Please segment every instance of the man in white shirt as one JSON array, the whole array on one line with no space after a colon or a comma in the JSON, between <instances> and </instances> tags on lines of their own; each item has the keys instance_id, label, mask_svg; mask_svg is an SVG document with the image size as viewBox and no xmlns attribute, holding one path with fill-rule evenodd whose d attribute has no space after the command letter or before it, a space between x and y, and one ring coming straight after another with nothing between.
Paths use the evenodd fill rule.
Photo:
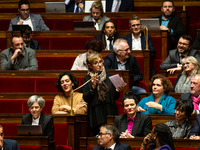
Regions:
<instances>
[{"instance_id":1,"label":"man in white shirt","mask_svg":"<svg viewBox=\"0 0 200 150\"><path fill-rule=\"evenodd\" d=\"M106 0L106 12L129 12L134 11L134 1L132 0Z\"/></svg>"},{"instance_id":2,"label":"man in white shirt","mask_svg":"<svg viewBox=\"0 0 200 150\"><path fill-rule=\"evenodd\" d=\"M49 29L45 24L41 16L37 14L30 14L30 6L28 1L26 0L20 0L18 4L18 10L20 15L12 19L11 20L9 27L10 28L7 30L12 30L12 25L29 25L31 27L32 31L42 31L49 30Z\"/></svg>"},{"instance_id":3,"label":"man in white shirt","mask_svg":"<svg viewBox=\"0 0 200 150\"><path fill-rule=\"evenodd\" d=\"M131 150L131 147L128 145L123 143L117 142L118 138L119 138L120 134L117 128L113 125L107 124L108 125L104 125L100 127L100 132L98 136L100 146L96 146L92 149L95 150Z\"/></svg>"}]
</instances>

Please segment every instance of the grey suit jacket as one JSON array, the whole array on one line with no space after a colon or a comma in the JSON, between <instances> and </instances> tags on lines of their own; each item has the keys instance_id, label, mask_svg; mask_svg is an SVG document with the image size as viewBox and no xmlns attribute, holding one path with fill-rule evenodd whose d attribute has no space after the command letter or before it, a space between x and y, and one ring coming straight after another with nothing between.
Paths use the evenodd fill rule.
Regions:
<instances>
[{"instance_id":1,"label":"grey suit jacket","mask_svg":"<svg viewBox=\"0 0 200 150\"><path fill-rule=\"evenodd\" d=\"M106 21L110 20L111 19L105 16L102 16L100 19L100 30L102 30L103 26ZM83 19L83 21L93 21L93 17L91 15L89 16L85 16Z\"/></svg>"},{"instance_id":2,"label":"grey suit jacket","mask_svg":"<svg viewBox=\"0 0 200 150\"><path fill-rule=\"evenodd\" d=\"M169 53L168 57L161 63L160 68L162 70L166 70L168 69L177 67L177 64L180 63L180 58L179 53L177 49L173 49L175 50L170 50ZM194 49L191 49L188 54L188 56L192 56L196 58L199 63L200 63L200 56L198 51Z\"/></svg>"},{"instance_id":3,"label":"grey suit jacket","mask_svg":"<svg viewBox=\"0 0 200 150\"><path fill-rule=\"evenodd\" d=\"M36 14L30 14L31 21L33 25L33 30L36 31L44 31L49 30L49 29L45 24L41 16L42 15ZM12 19L11 20L9 27L8 31L9 29L11 32L12 28L12 25L17 25L17 24L20 20L20 16L18 16Z\"/></svg>"},{"instance_id":4,"label":"grey suit jacket","mask_svg":"<svg viewBox=\"0 0 200 150\"><path fill-rule=\"evenodd\" d=\"M9 48L4 50L1 52L1 70L38 70L38 66L36 57L35 50L28 48L24 48L24 51L19 60L19 62L18 63L15 59L14 63L12 63L11 58L14 52L13 53L13 49Z\"/></svg>"}]
</instances>

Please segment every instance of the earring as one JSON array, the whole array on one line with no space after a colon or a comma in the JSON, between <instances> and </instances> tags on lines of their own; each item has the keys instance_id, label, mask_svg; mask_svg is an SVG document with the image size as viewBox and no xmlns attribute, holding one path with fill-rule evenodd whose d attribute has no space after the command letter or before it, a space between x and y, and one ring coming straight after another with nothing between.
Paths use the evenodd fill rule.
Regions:
<instances>
[{"instance_id":1,"label":"earring","mask_svg":"<svg viewBox=\"0 0 200 150\"><path fill-rule=\"evenodd\" d=\"M156 137L154 137L154 139L155 141Z\"/></svg>"}]
</instances>

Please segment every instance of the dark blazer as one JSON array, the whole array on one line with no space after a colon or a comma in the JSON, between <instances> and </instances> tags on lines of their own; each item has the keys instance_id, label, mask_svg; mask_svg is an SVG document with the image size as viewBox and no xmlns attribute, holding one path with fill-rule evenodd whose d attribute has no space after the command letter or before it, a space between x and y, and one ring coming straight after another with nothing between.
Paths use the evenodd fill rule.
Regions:
<instances>
[{"instance_id":1,"label":"dark blazer","mask_svg":"<svg viewBox=\"0 0 200 150\"><path fill-rule=\"evenodd\" d=\"M30 48L36 50L42 50L41 45L40 47L39 42L33 39L31 39Z\"/></svg>"},{"instance_id":2,"label":"dark blazer","mask_svg":"<svg viewBox=\"0 0 200 150\"><path fill-rule=\"evenodd\" d=\"M128 145L123 143L117 142L115 146L114 150L131 150L131 147ZM105 150L105 148L99 145L92 148L94 149L91 150Z\"/></svg>"},{"instance_id":3,"label":"dark blazer","mask_svg":"<svg viewBox=\"0 0 200 150\"><path fill-rule=\"evenodd\" d=\"M148 35L148 42L149 48L152 54L156 54L156 51L153 45L153 43L150 35ZM131 33L127 35L123 38L127 40L130 48L132 49L132 33ZM142 50L145 50L146 45L146 41L144 35L143 31L142 33L141 31L141 40Z\"/></svg>"},{"instance_id":4,"label":"dark blazer","mask_svg":"<svg viewBox=\"0 0 200 150\"><path fill-rule=\"evenodd\" d=\"M132 0L122 0L121 3L120 7L119 8L119 12L123 12L134 11L134 1ZM112 7L113 3L113 0L106 0L106 12L111 12Z\"/></svg>"},{"instance_id":5,"label":"dark blazer","mask_svg":"<svg viewBox=\"0 0 200 150\"><path fill-rule=\"evenodd\" d=\"M196 118L196 120L193 126L193 127L190 132L189 137L193 135L200 136L200 115L197 115Z\"/></svg>"},{"instance_id":6,"label":"dark blazer","mask_svg":"<svg viewBox=\"0 0 200 150\"><path fill-rule=\"evenodd\" d=\"M3 145L3 149L6 150L20 150L19 146L17 142L18 141L7 139L3 139L3 143L4 141Z\"/></svg>"},{"instance_id":7,"label":"dark blazer","mask_svg":"<svg viewBox=\"0 0 200 150\"><path fill-rule=\"evenodd\" d=\"M184 93L183 95L182 93L180 99L189 100L193 103L192 96L192 94L190 93Z\"/></svg>"},{"instance_id":8,"label":"dark blazer","mask_svg":"<svg viewBox=\"0 0 200 150\"><path fill-rule=\"evenodd\" d=\"M42 131L44 136L49 136L50 140L53 141L54 135L54 126L53 117L45 114L43 113L42 112L39 120L39 125L43 126L42 127ZM31 114L27 114L22 117L22 122L21 124L27 125L31 125L32 123L32 116Z\"/></svg>"},{"instance_id":9,"label":"dark blazer","mask_svg":"<svg viewBox=\"0 0 200 150\"><path fill-rule=\"evenodd\" d=\"M70 1L68 5L66 5L66 12L74 12L75 1L74 3L74 1ZM83 1L84 7L85 5L85 1Z\"/></svg>"},{"instance_id":10,"label":"dark blazer","mask_svg":"<svg viewBox=\"0 0 200 150\"><path fill-rule=\"evenodd\" d=\"M105 34L104 34L100 33L102 34L96 35L95 34L94 38L101 41L103 45L104 49L105 49L107 45L106 44ZM113 44L118 38L122 38L121 37L115 34L114 37L114 39Z\"/></svg>"},{"instance_id":11,"label":"dark blazer","mask_svg":"<svg viewBox=\"0 0 200 150\"><path fill-rule=\"evenodd\" d=\"M133 126L131 135L135 136L136 137L144 137L148 134L149 134L152 129L152 122L150 117L146 115L142 114L139 112L137 113L136 114L136 115ZM117 127L120 133L125 132L127 129L127 123L128 125L127 118L127 114L123 114L123 115L116 116L115 119L114 125Z\"/></svg>"},{"instance_id":12,"label":"dark blazer","mask_svg":"<svg viewBox=\"0 0 200 150\"><path fill-rule=\"evenodd\" d=\"M180 63L180 58L179 53L177 49L172 49L174 50L170 50L169 53L168 57L161 63L160 68L162 70L166 70L168 69L177 67L177 64ZM200 56L198 51L194 49L190 49L189 54L188 52L188 56L192 56L196 58L200 64Z\"/></svg>"},{"instance_id":13,"label":"dark blazer","mask_svg":"<svg viewBox=\"0 0 200 150\"><path fill-rule=\"evenodd\" d=\"M198 149L199 150L200 150L200 145Z\"/></svg>"},{"instance_id":14,"label":"dark blazer","mask_svg":"<svg viewBox=\"0 0 200 150\"><path fill-rule=\"evenodd\" d=\"M192 49L200 49L200 32L199 30L197 37L196 37L192 47Z\"/></svg>"},{"instance_id":15,"label":"dark blazer","mask_svg":"<svg viewBox=\"0 0 200 150\"><path fill-rule=\"evenodd\" d=\"M127 61L125 65L126 66L126 70L130 70L130 73L133 74L134 74L134 85L137 85L138 82L142 80L143 80L143 76L140 69L136 59L135 56L134 56L131 54L129 54L129 58L125 60L127 60ZM106 70L114 70L118 69L118 65L115 52L112 53L106 56L104 62L104 66Z\"/></svg>"}]
</instances>

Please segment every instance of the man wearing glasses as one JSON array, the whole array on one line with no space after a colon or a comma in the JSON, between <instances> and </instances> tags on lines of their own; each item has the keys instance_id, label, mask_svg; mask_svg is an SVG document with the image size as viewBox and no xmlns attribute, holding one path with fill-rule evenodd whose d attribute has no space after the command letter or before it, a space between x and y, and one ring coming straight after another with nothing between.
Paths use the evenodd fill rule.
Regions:
<instances>
[{"instance_id":1,"label":"man wearing glasses","mask_svg":"<svg viewBox=\"0 0 200 150\"><path fill-rule=\"evenodd\" d=\"M32 38L32 30L30 26L24 26L26 27L21 27L20 30L21 37L22 37L24 41L24 45L26 48L30 48L36 50L42 50L41 45L40 47L39 42L33 39Z\"/></svg>"},{"instance_id":2,"label":"man wearing glasses","mask_svg":"<svg viewBox=\"0 0 200 150\"><path fill-rule=\"evenodd\" d=\"M143 32L141 32L142 26L142 24L140 18L137 16L132 17L129 21L129 25L131 32L131 33L125 36L124 39L126 39L128 42L129 46L131 50L145 50L146 42L145 37ZM150 50L152 54L156 54L156 51L153 45L153 43L151 39L151 37L152 36L148 35L148 40L149 50Z\"/></svg>"},{"instance_id":3,"label":"man wearing glasses","mask_svg":"<svg viewBox=\"0 0 200 150\"><path fill-rule=\"evenodd\" d=\"M113 125L104 125L100 127L100 132L98 136L99 142L100 145L93 148L93 150L131 150L131 147L128 145L123 143L117 142L120 135L120 134L117 128Z\"/></svg>"},{"instance_id":4,"label":"man wearing glasses","mask_svg":"<svg viewBox=\"0 0 200 150\"><path fill-rule=\"evenodd\" d=\"M45 31L50 29L45 25L45 24L41 16L42 15L36 14L30 14L30 6L28 1L26 0L20 0L18 4L18 10L20 15L12 19L11 20L9 27L8 31L9 30L12 30L12 25L29 25L31 27L32 31Z\"/></svg>"},{"instance_id":5,"label":"man wearing glasses","mask_svg":"<svg viewBox=\"0 0 200 150\"><path fill-rule=\"evenodd\" d=\"M181 36L180 37L177 45L177 49L170 50L169 53L168 57L161 63L160 68L162 70L168 70L166 71L171 73L169 74L173 74L176 70L182 70L183 65L182 67L181 63L182 59L187 56L191 56L195 57L198 61L200 64L200 56L198 51L194 49L191 49L192 43L192 38L188 35L183 35Z\"/></svg>"}]
</instances>

